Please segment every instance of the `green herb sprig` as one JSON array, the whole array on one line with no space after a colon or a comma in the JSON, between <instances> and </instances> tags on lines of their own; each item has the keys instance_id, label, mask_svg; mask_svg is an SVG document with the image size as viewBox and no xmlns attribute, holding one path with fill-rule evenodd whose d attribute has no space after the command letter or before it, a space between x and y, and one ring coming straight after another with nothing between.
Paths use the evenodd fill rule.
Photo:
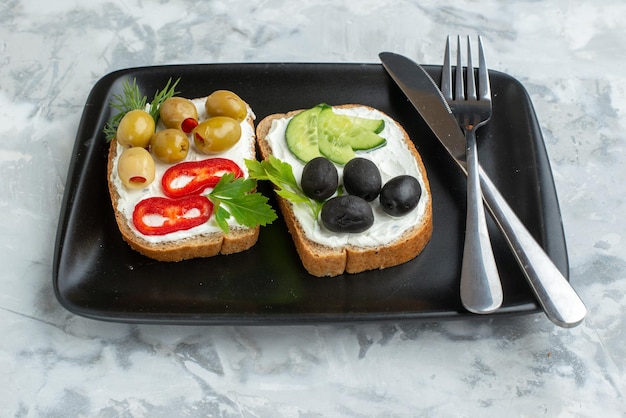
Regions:
<instances>
[{"instance_id":1,"label":"green herb sprig","mask_svg":"<svg viewBox=\"0 0 626 418\"><path fill-rule=\"evenodd\" d=\"M227 221L232 215L240 225L248 227L264 226L274 221L278 217L275 211L268 203L268 198L258 192L253 192L257 184L255 180L251 178L234 178L233 173L226 173L221 178L214 188L207 196L214 205L214 209L215 217L219 227L226 233L230 230Z\"/></svg>"},{"instance_id":2,"label":"green herb sprig","mask_svg":"<svg viewBox=\"0 0 626 418\"><path fill-rule=\"evenodd\" d=\"M245 160L245 164L248 169L250 177L256 180L269 180L272 184L276 186L276 193L280 196L294 203L305 203L311 209L314 219L318 219L323 203L307 197L304 192L298 184L293 173L293 170L290 164L282 161L274 156L270 156L269 159L260 162L255 160Z\"/></svg>"},{"instance_id":3,"label":"green herb sprig","mask_svg":"<svg viewBox=\"0 0 626 418\"><path fill-rule=\"evenodd\" d=\"M128 79L124 81L122 94L115 94L110 104L110 108L116 112L111 117L103 129L107 141L111 141L116 136L117 128L121 120L125 114L132 110L139 109L146 110L147 97L141 95L140 91L135 78L132 82L132 85ZM170 77L165 87L161 90L157 90L152 100L148 111L156 123L158 122L160 106L167 98L172 97L178 93L175 89L180 80L180 78L173 83Z\"/></svg>"}]
</instances>

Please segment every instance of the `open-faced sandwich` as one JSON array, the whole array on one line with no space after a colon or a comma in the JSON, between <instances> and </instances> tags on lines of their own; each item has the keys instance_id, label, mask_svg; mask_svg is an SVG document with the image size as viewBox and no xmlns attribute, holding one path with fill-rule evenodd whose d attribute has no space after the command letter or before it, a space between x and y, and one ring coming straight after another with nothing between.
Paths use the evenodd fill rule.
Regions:
<instances>
[{"instance_id":1,"label":"open-faced sandwich","mask_svg":"<svg viewBox=\"0 0 626 418\"><path fill-rule=\"evenodd\" d=\"M395 266L413 259L424 249L432 235L432 201L428 179L421 157L404 129L388 115L376 109L362 105L350 105L332 106L321 104L312 108L267 116L257 125L256 136L263 162L249 162L248 167L253 178L270 180L276 186L279 206L304 267L311 274L317 276L333 276Z\"/></svg>"},{"instance_id":2,"label":"open-faced sandwich","mask_svg":"<svg viewBox=\"0 0 626 418\"><path fill-rule=\"evenodd\" d=\"M123 238L134 250L159 261L172 261L234 253L249 249L257 242L260 226L271 223L277 216L265 197L256 191L256 180L269 180L275 185L280 209L305 269L314 276L334 276L399 265L416 257L428 243L432 234L432 200L426 172L419 153L401 125L381 111L362 105L329 106L321 104L309 109L267 116L254 129L254 114L249 105L233 92L220 89L203 98L191 99L175 96L175 82L157 92L150 103L140 95L137 85L126 82L123 94L114 96L112 108L118 110L104 129L110 141L107 170L108 185L116 221ZM256 160L257 145L263 161Z\"/></svg>"},{"instance_id":3,"label":"open-faced sandwich","mask_svg":"<svg viewBox=\"0 0 626 418\"><path fill-rule=\"evenodd\" d=\"M192 100L175 96L176 82L157 92L150 103L140 95L136 84L126 82L123 94L115 96L112 107L118 111L107 124L105 133L110 141L107 170L108 185L116 221L123 238L133 249L151 258L161 261L173 261L240 252L250 248L257 242L260 226L272 222L277 214L267 203L267 198L256 191L256 181L249 178L244 160L256 160L254 114L249 105L233 92L222 90L212 92L206 97Z\"/></svg>"}]
</instances>

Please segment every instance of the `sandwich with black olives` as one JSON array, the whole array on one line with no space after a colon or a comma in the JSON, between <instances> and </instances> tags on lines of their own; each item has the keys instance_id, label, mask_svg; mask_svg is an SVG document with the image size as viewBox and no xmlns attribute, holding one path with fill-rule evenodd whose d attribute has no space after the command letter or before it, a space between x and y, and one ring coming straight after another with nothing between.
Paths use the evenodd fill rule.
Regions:
<instances>
[{"instance_id":1,"label":"sandwich with black olives","mask_svg":"<svg viewBox=\"0 0 626 418\"><path fill-rule=\"evenodd\" d=\"M253 177L270 180L276 185L279 206L304 267L313 276L333 276L395 266L412 260L425 248L433 233L432 198L426 171L419 153L403 127L384 112L365 105L351 104L334 106L320 104L311 108L270 115L259 122L256 129L257 143L262 159L251 171ZM291 179L281 181L276 178Z\"/></svg>"}]
</instances>

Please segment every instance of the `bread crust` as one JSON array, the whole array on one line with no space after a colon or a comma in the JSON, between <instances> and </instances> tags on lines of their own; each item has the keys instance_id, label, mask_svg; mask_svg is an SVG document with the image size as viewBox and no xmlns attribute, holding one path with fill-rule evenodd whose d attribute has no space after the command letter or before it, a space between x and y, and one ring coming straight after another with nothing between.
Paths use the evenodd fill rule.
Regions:
<instances>
[{"instance_id":1,"label":"bread crust","mask_svg":"<svg viewBox=\"0 0 626 418\"><path fill-rule=\"evenodd\" d=\"M433 230L432 207L432 198L428 199L424 217L420 223L412 227L397 239L383 246L369 247L361 247L350 245L339 247L332 247L315 242L308 238L294 213L291 202L277 195L278 204L302 263L306 270L312 275L320 277L325 276L336 276L345 273L357 273L369 270L387 268L405 263L416 257L425 248L431 237ZM259 122L256 129L257 143L261 157L267 160L272 153L272 148L266 137L271 127L273 120L291 117L303 111L304 109L290 111L289 113L269 115ZM396 122L397 127L401 130L405 144L415 159L425 184L426 194L431 197L430 188L425 168L419 153L403 127ZM354 104L333 107L368 107L362 105Z\"/></svg>"},{"instance_id":2,"label":"bread crust","mask_svg":"<svg viewBox=\"0 0 626 418\"><path fill-rule=\"evenodd\" d=\"M170 262L176 262L189 259L215 256L219 254L227 255L247 250L256 244L259 235L260 227L251 228L241 227L231 228L227 235L220 231L199 235L179 240L156 243L149 242L134 231L130 225L131 219L127 219L125 215L118 210L119 193L111 180L111 176L118 149L117 142L114 138L110 144L108 153L107 174L108 187L116 222L123 239L131 248L140 253L157 261ZM250 156L254 158L256 151L255 140L253 136L250 140ZM254 128L253 117L249 115L246 122Z\"/></svg>"}]
</instances>

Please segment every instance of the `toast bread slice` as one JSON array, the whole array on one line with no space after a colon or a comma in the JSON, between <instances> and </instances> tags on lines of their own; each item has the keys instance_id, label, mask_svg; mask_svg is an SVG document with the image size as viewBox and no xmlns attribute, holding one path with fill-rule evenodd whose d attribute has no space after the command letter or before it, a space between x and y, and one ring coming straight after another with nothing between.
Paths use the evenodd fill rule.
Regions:
<instances>
[{"instance_id":1,"label":"toast bread slice","mask_svg":"<svg viewBox=\"0 0 626 418\"><path fill-rule=\"evenodd\" d=\"M114 138L110 143L108 155L107 170L108 187L116 222L123 239L132 249L146 256L159 261L173 262L202 257L210 257L220 254L226 255L244 251L255 245L259 236L260 226L252 228L240 226L231 226L230 231L226 234L219 230L194 235L174 240L165 240L158 242L152 242L148 240L132 227L132 220L120 210L119 205L122 191L113 181L115 174L115 162L122 149ZM254 116L251 109L243 123L248 125L252 134L248 137L244 137L243 132L240 141L245 141L242 145L246 159L256 159L256 147L254 131ZM205 98L199 98L192 101L204 103ZM243 161L236 161L241 167L245 168ZM155 178L154 182L160 182L161 178Z\"/></svg>"},{"instance_id":2,"label":"toast bread slice","mask_svg":"<svg viewBox=\"0 0 626 418\"><path fill-rule=\"evenodd\" d=\"M387 116L401 133L402 140L408 152L414 158L422 178L422 199L427 199L423 217L399 236L385 244L373 246L359 246L350 244L338 246L325 245L310 238L303 227L301 220L297 217L292 203L277 195L278 205L291 235L300 258L305 269L312 275L320 277L325 276L336 276L345 273L359 273L367 270L382 269L406 263L417 256L425 247L431 238L433 230L432 201L430 190L425 168L420 155L415 146L402 126ZM274 154L271 143L266 139L275 120L289 118L305 110L301 109L282 114L269 115L259 122L256 129L257 143L260 155L264 159L268 159L270 155ZM363 107L375 110L366 106L354 104L333 106L333 108Z\"/></svg>"}]
</instances>

